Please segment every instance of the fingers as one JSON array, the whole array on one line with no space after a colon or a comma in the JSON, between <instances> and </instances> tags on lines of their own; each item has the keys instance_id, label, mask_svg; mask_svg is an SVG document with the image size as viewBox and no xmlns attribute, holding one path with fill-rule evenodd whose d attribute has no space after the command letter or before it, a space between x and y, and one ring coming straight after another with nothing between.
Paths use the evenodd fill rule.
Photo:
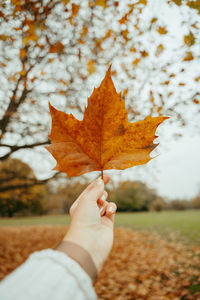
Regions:
<instances>
[{"instance_id":1,"label":"fingers","mask_svg":"<svg viewBox=\"0 0 200 300\"><path fill-rule=\"evenodd\" d=\"M109 228L113 229L114 223L114 219L117 208L116 204L112 202L110 202L110 203L106 201L106 207L105 211L103 215L101 215L101 220L102 224L108 226Z\"/></svg>"},{"instance_id":2,"label":"fingers","mask_svg":"<svg viewBox=\"0 0 200 300\"><path fill-rule=\"evenodd\" d=\"M113 202L109 202L111 203L108 203L106 210L106 216L109 217L110 217L116 213L117 207L115 203Z\"/></svg>"},{"instance_id":3,"label":"fingers","mask_svg":"<svg viewBox=\"0 0 200 300\"><path fill-rule=\"evenodd\" d=\"M108 196L108 193L104 190L102 195L99 199L98 197L97 203L99 206L103 206Z\"/></svg>"},{"instance_id":4,"label":"fingers","mask_svg":"<svg viewBox=\"0 0 200 300\"><path fill-rule=\"evenodd\" d=\"M109 217L115 214L117 209L117 207L115 203L111 202L109 203L108 201L104 201L100 200L101 201L99 205L99 211L101 216L105 216ZM107 199L107 192L104 193L102 197L105 196Z\"/></svg>"},{"instance_id":5,"label":"fingers","mask_svg":"<svg viewBox=\"0 0 200 300\"><path fill-rule=\"evenodd\" d=\"M105 174L104 176L103 174L103 179L100 177L95 180L90 184L88 186L83 192L81 195L89 191L97 186L98 186L98 184L104 183L105 186L109 181L110 180L110 176Z\"/></svg>"},{"instance_id":6,"label":"fingers","mask_svg":"<svg viewBox=\"0 0 200 300\"><path fill-rule=\"evenodd\" d=\"M105 174L104 176L103 174L103 179L100 178L100 177L95 180L90 184L88 186L81 194L77 199L72 205L70 208L70 215L72 215L75 209L81 200L86 199L84 200L95 201L99 200L101 201L100 199L103 194L106 198L103 201L105 201L107 197L106 193L104 190L104 185L105 185L109 182L110 178L110 176ZM98 204L102 205L103 203L102 204L98 203Z\"/></svg>"},{"instance_id":7,"label":"fingers","mask_svg":"<svg viewBox=\"0 0 200 300\"><path fill-rule=\"evenodd\" d=\"M108 175L103 175L103 179L99 177L88 186L79 197L79 198L84 199L84 198L90 201L97 201L102 195L104 191L104 185L105 185L109 182L110 178L110 176Z\"/></svg>"},{"instance_id":8,"label":"fingers","mask_svg":"<svg viewBox=\"0 0 200 300\"><path fill-rule=\"evenodd\" d=\"M97 203L99 207L99 211L101 216L103 216L105 213L107 205L108 202L106 200L108 196L108 193L105 191L104 191L100 199L98 199Z\"/></svg>"}]
</instances>

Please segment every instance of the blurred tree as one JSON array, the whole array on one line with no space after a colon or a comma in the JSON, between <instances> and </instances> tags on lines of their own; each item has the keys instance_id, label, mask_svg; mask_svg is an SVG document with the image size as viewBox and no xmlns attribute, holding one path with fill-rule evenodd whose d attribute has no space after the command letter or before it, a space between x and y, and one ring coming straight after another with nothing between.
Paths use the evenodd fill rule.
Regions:
<instances>
[{"instance_id":1,"label":"blurred tree","mask_svg":"<svg viewBox=\"0 0 200 300\"><path fill-rule=\"evenodd\" d=\"M31 168L27 164L23 162L18 159L10 159L10 158L0 163L0 215L12 217L15 213L32 214L40 214L45 211L46 199L46 191L45 186L38 182Z\"/></svg>"},{"instance_id":2,"label":"blurred tree","mask_svg":"<svg viewBox=\"0 0 200 300\"><path fill-rule=\"evenodd\" d=\"M110 195L111 201L115 202L117 206L118 211L147 211L149 210L152 203L157 197L157 196L154 190L149 188L146 184L139 181L132 182L130 181L123 181L113 190L112 190Z\"/></svg>"},{"instance_id":3,"label":"blurred tree","mask_svg":"<svg viewBox=\"0 0 200 300\"><path fill-rule=\"evenodd\" d=\"M166 204L163 198L159 196L158 195L152 203L151 202L150 209L152 211L159 211L157 212L164 210L166 208Z\"/></svg>"},{"instance_id":4,"label":"blurred tree","mask_svg":"<svg viewBox=\"0 0 200 300\"><path fill-rule=\"evenodd\" d=\"M48 143L47 135L49 120L47 100L54 102L58 108L67 109L82 115L86 96L91 90L96 73L104 73L108 65L113 64L113 77L126 98L126 105L129 111L129 120L138 119L149 114L155 115L166 114L173 116L180 121L181 126L187 124L188 116L188 110L182 111L183 105L190 106L193 112L193 119L199 108L199 96L198 87L200 75L191 76L191 70L198 69L199 53L200 21L197 17L200 11L198 1L163 1L162 4L152 0L125 1L93 0L72 1L68 0L13 0L0 2L0 81L1 85L0 98L0 155L2 160L23 149L31 149ZM175 11L180 18L180 28L185 27L185 33L177 39L177 33L174 27L170 29L162 16L161 9L169 14Z\"/></svg>"},{"instance_id":5,"label":"blurred tree","mask_svg":"<svg viewBox=\"0 0 200 300\"><path fill-rule=\"evenodd\" d=\"M48 200L47 209L48 213L69 213L69 209L72 204L78 197L87 186L88 184L87 182L83 183L81 183L77 181L68 181L66 184L58 186L57 189L51 190L50 188L47 196Z\"/></svg>"},{"instance_id":6,"label":"blurred tree","mask_svg":"<svg viewBox=\"0 0 200 300\"><path fill-rule=\"evenodd\" d=\"M186 200L175 199L171 201L170 201L167 206L168 209L177 210L184 210L189 209L191 208L191 204L190 202Z\"/></svg>"},{"instance_id":7,"label":"blurred tree","mask_svg":"<svg viewBox=\"0 0 200 300\"><path fill-rule=\"evenodd\" d=\"M200 209L200 192L192 199L191 200L191 208L198 209Z\"/></svg>"}]
</instances>

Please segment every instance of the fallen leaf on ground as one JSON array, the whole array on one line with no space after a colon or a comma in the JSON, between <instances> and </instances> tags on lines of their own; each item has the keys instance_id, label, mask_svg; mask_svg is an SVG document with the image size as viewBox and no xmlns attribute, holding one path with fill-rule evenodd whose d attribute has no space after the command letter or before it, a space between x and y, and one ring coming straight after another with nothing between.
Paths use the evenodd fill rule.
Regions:
<instances>
[{"instance_id":1,"label":"fallen leaf on ground","mask_svg":"<svg viewBox=\"0 0 200 300\"><path fill-rule=\"evenodd\" d=\"M200 255L200 249L194 245L184 244L178 241L177 235L172 232L169 236L168 240L153 232L135 231L125 228L116 228L115 233L114 246L95 283L95 289L99 299L131 300L135 299L148 300L165 300L169 299L173 300L177 299L194 300L200 299L200 263L199 259ZM25 261L32 252L48 248L55 248L65 235L68 227L59 225L39 225L35 226L0 227L0 279L2 279Z\"/></svg>"}]
</instances>

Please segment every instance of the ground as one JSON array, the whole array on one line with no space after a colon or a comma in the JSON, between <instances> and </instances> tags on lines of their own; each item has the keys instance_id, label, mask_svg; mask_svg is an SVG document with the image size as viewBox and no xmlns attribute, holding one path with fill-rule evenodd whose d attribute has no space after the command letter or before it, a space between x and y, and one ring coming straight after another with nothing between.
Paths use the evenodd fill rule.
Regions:
<instances>
[{"instance_id":1,"label":"ground","mask_svg":"<svg viewBox=\"0 0 200 300\"><path fill-rule=\"evenodd\" d=\"M200 256L199 229L200 223L199 212L190 212L125 214L118 214L116 221L116 225L120 226L124 225L131 228L119 227L115 229L115 242L111 253L96 281L95 288L99 299L136 300L148 299L149 300L163 300L167 299L178 300L193 300L200 299ZM66 216L47 216L43 217L19 219L0 219L0 225L24 224L21 226L1 226L0 231L0 279L20 265L32 252L46 248L54 248L62 238L67 230L67 225L56 225L66 223ZM23 226L26 224L31 224L28 226ZM55 225L46 225L50 223ZM47 223L42 225L39 223Z\"/></svg>"}]
</instances>

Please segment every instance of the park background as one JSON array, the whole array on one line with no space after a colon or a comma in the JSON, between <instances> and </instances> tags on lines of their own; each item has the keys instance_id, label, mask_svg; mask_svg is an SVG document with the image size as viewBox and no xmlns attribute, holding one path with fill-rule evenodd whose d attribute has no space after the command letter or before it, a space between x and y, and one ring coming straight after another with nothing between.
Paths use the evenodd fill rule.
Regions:
<instances>
[{"instance_id":1,"label":"park background","mask_svg":"<svg viewBox=\"0 0 200 300\"><path fill-rule=\"evenodd\" d=\"M94 88L99 86L111 64L112 78L118 92L120 91L128 111L130 122L141 120L149 115L156 116L164 115L171 117L161 125L157 131L159 145L151 156L158 156L147 164L121 171L115 170L106 172L112 177L107 189L110 201L114 201L118 207L116 218L115 242L110 259L105 265L95 285L99 299L147 299L151 300L178 299L198 299L200 295L200 230L200 94L199 90L200 74L200 1L187 0L159 1L155 0L121 1L98 0L94 1L46 0L13 0L0 2L0 181L0 279L8 274L25 260L31 252L49 247L54 248L67 230L69 207L85 187L99 175L98 171L75 178L68 178L63 174L52 171L55 161L44 147L50 143L48 137L51 127L48 102L64 112L71 113L78 119L82 120L87 100Z\"/></svg>"}]
</instances>

